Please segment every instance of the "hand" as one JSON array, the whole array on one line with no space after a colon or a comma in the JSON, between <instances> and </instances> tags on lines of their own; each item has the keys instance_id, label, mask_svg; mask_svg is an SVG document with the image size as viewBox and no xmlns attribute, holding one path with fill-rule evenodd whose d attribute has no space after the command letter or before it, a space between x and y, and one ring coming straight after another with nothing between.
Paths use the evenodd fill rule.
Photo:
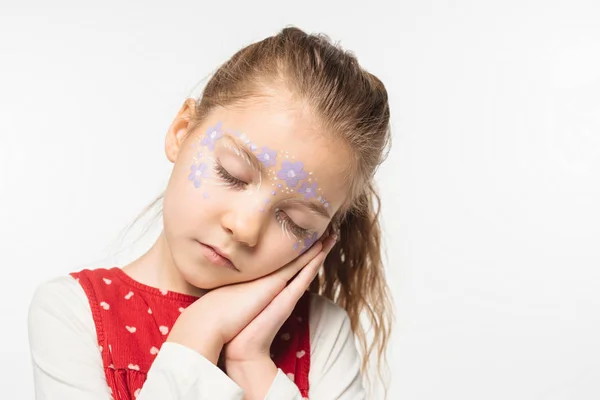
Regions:
<instances>
[{"instance_id":1,"label":"hand","mask_svg":"<svg viewBox=\"0 0 600 400\"><path fill-rule=\"evenodd\" d=\"M322 244L319 240L308 251L283 267L269 275L252 281L221 287L208 292L184 310L175 323L168 337L166 342L175 342L195 350L212 362L216 364L224 344L229 342L247 325L284 289L291 278L314 258L320 259L319 264L323 261Z\"/></svg>"},{"instance_id":2,"label":"hand","mask_svg":"<svg viewBox=\"0 0 600 400\"><path fill-rule=\"evenodd\" d=\"M314 279L327 255L337 240L336 236L330 236L323 241L323 249L303 267L296 277L283 288L264 309L229 342L225 344L224 352L226 369L230 370L230 366L234 363L255 362L266 358L270 360L270 348L275 336L294 309L299 300Z\"/></svg>"},{"instance_id":3,"label":"hand","mask_svg":"<svg viewBox=\"0 0 600 400\"><path fill-rule=\"evenodd\" d=\"M224 362L227 373L245 392L247 400L263 399L268 391L277 372L277 368L270 356L270 348L275 337L283 324L289 317L297 303L311 283L318 272L325 258L338 238L334 236L326 239L323 244L323 251L310 261L287 286L280 291L264 310L263 310L224 347Z\"/></svg>"}]
</instances>

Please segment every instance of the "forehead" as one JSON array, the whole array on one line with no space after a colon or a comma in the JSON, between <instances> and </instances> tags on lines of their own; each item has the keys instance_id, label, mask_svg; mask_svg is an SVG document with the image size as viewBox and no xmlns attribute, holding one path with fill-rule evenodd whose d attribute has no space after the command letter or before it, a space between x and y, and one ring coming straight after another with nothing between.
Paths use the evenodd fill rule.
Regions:
<instances>
[{"instance_id":1,"label":"forehead","mask_svg":"<svg viewBox=\"0 0 600 400\"><path fill-rule=\"evenodd\" d=\"M267 149L266 158L269 159L276 153L275 161L263 164L268 168L269 176L280 174L299 172L299 166L307 174L306 178L298 182L294 189L312 187L316 184L322 194L333 207L334 212L343 202L346 195L346 171L350 159L348 150L346 145L324 133L307 113L297 109L286 108L273 104L258 104L240 109L230 109L218 108L211 113L195 134L201 137L207 137L217 125L221 134L232 136L239 143L245 145L262 161ZM293 184L294 180L285 182Z\"/></svg>"}]
</instances>

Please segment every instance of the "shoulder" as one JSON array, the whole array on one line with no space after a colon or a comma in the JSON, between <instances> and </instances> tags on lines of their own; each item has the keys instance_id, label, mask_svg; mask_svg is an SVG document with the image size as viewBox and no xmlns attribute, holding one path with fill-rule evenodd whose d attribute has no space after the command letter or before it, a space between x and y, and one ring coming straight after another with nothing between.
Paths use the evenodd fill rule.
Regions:
<instances>
[{"instance_id":1,"label":"shoulder","mask_svg":"<svg viewBox=\"0 0 600 400\"><path fill-rule=\"evenodd\" d=\"M338 336L342 332L350 332L350 320L347 311L331 300L323 296L311 292L310 297L310 316L309 322L311 334L311 341L316 341L325 337L334 336Z\"/></svg>"},{"instance_id":2,"label":"shoulder","mask_svg":"<svg viewBox=\"0 0 600 400\"><path fill-rule=\"evenodd\" d=\"M81 329L88 330L89 320L93 321L89 304L86 294L78 282L74 278L69 275L64 275L42 283L36 288L29 306L28 315L28 324L30 332L42 332L59 324L63 326L68 326L74 329Z\"/></svg>"},{"instance_id":3,"label":"shoulder","mask_svg":"<svg viewBox=\"0 0 600 400\"><path fill-rule=\"evenodd\" d=\"M28 331L30 350L33 366L35 391L45 398L83 398L106 399L108 395L102 360L98 345L95 326L87 296L77 280L69 275L64 275L42 283L37 287L29 306L28 319Z\"/></svg>"},{"instance_id":4,"label":"shoulder","mask_svg":"<svg viewBox=\"0 0 600 400\"><path fill-rule=\"evenodd\" d=\"M48 309L61 304L66 304L73 305L86 299L85 293L76 279L69 275L64 275L52 279L39 284L35 291L29 308L44 308Z\"/></svg>"}]
</instances>

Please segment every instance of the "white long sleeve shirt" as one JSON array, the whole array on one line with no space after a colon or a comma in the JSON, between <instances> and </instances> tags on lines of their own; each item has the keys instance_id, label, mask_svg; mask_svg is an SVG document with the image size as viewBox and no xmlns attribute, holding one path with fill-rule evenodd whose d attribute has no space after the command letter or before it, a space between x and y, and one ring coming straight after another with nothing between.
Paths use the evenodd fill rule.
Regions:
<instances>
[{"instance_id":1,"label":"white long sleeve shirt","mask_svg":"<svg viewBox=\"0 0 600 400\"><path fill-rule=\"evenodd\" d=\"M36 400L73 399L107 400L112 398L106 379L89 302L84 291L77 281L70 276L66 275L40 285L36 291L30 306L28 320L30 346L34 372ZM311 298L309 319L311 351L309 379L309 396L311 400L355 399L366 399L360 372L361 359L357 351L348 315L344 310L329 300L313 294ZM137 395L136 400L202 400L207 399L236 400L244 398L244 391L220 369L194 350L175 343L164 342L148 373L143 387ZM279 369L266 396L267 400L302 400L298 387Z\"/></svg>"}]
</instances>

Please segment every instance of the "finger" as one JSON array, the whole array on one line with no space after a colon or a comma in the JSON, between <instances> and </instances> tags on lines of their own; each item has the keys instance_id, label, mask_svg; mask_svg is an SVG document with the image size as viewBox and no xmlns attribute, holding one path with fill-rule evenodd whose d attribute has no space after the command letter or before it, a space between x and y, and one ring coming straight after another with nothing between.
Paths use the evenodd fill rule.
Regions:
<instances>
[{"instance_id":1,"label":"finger","mask_svg":"<svg viewBox=\"0 0 600 400\"><path fill-rule=\"evenodd\" d=\"M337 235L332 235L322 240L322 248L320 252L316 252L315 256L305 262L303 260L301 265L297 265L293 270L288 270L289 273L294 273L290 276L286 274L286 283L288 282L302 270L307 267L311 260L318 256L319 254L324 253L325 258L337 241Z\"/></svg>"},{"instance_id":2,"label":"finger","mask_svg":"<svg viewBox=\"0 0 600 400\"><path fill-rule=\"evenodd\" d=\"M251 323L253 327L255 327L262 331L272 331L274 335L290 315L301 297L312 280L318 271L325 256L321 254L311 261L298 275L292 282L276 295L272 301L259 313Z\"/></svg>"},{"instance_id":3,"label":"finger","mask_svg":"<svg viewBox=\"0 0 600 400\"><path fill-rule=\"evenodd\" d=\"M319 240L306 252L301 256L286 265L278 270L266 276L255 281L255 285L260 285L264 294L272 299L286 286L291 279L313 259L318 256L323 248L323 241ZM333 243L329 245L329 251L335 242L335 237ZM327 244L331 238L328 238L324 240Z\"/></svg>"},{"instance_id":4,"label":"finger","mask_svg":"<svg viewBox=\"0 0 600 400\"><path fill-rule=\"evenodd\" d=\"M253 281L244 283L244 287L253 287L256 294L254 299L260 306L260 310L263 310L276 295L280 293L283 288L287 285L289 280L303 267L322 250L323 243L319 240L307 251L301 256L297 258L278 270L266 276L257 279Z\"/></svg>"},{"instance_id":5,"label":"finger","mask_svg":"<svg viewBox=\"0 0 600 400\"><path fill-rule=\"evenodd\" d=\"M289 296L294 303L299 299L312 282L329 252L335 244L337 239L336 235L329 237L324 241L323 250L305 266L287 286L282 292L288 292L282 296Z\"/></svg>"},{"instance_id":6,"label":"finger","mask_svg":"<svg viewBox=\"0 0 600 400\"><path fill-rule=\"evenodd\" d=\"M323 246L323 250L304 267L288 285L284 288L283 292L288 294L283 294L283 296L289 296L294 303L301 297L305 290L307 290L311 283L314 279L328 254L335 244L338 236L334 235L325 239Z\"/></svg>"},{"instance_id":7,"label":"finger","mask_svg":"<svg viewBox=\"0 0 600 400\"><path fill-rule=\"evenodd\" d=\"M280 280L285 283L286 283L300 270L310 262L313 258L317 256L322 249L323 245L322 241L317 241L309 250L272 274L274 280Z\"/></svg>"},{"instance_id":8,"label":"finger","mask_svg":"<svg viewBox=\"0 0 600 400\"><path fill-rule=\"evenodd\" d=\"M290 315L296 304L308 288L320 269L324 260L338 238L334 236L327 239L324 244L324 249L305 266L297 275L269 304L257 318L265 318L282 322Z\"/></svg>"},{"instance_id":9,"label":"finger","mask_svg":"<svg viewBox=\"0 0 600 400\"><path fill-rule=\"evenodd\" d=\"M294 309L297 303L317 274L327 254L331 249L335 243L337 238L334 236L325 241L325 249L310 261L290 283L271 298L264 308L245 328L249 332L257 332L253 335L259 336L271 331L273 336L278 331Z\"/></svg>"}]
</instances>

